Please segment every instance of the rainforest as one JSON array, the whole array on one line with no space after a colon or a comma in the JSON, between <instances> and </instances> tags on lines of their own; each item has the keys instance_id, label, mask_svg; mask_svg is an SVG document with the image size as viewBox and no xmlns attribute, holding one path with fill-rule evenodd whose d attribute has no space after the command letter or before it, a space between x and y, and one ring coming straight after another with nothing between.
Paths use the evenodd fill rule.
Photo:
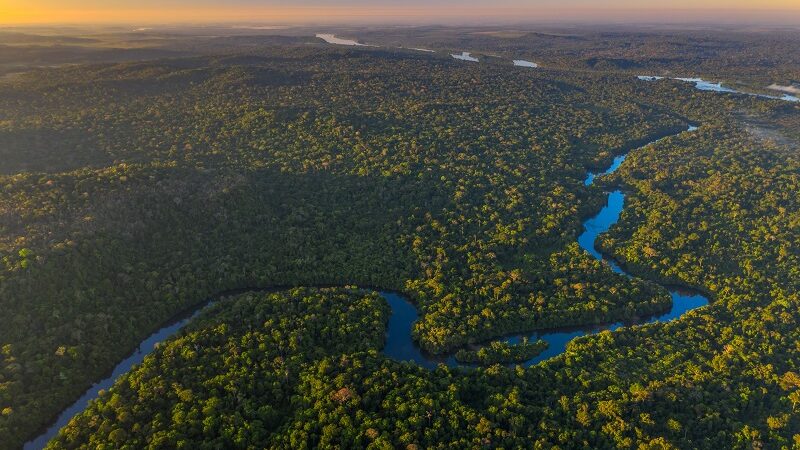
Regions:
<instances>
[{"instance_id":1,"label":"rainforest","mask_svg":"<svg viewBox=\"0 0 800 450\"><path fill-rule=\"evenodd\" d=\"M313 28L165 27L152 29L0 29L0 449L275 448L487 448L785 449L800 447L800 58L800 31L580 28L498 29L482 27Z\"/></svg>"}]
</instances>

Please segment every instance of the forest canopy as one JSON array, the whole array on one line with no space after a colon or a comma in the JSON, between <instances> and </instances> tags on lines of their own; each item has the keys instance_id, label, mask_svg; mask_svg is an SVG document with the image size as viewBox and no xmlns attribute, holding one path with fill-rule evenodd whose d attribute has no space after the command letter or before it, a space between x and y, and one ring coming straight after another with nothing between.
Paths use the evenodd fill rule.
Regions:
<instances>
[{"instance_id":1,"label":"forest canopy","mask_svg":"<svg viewBox=\"0 0 800 450\"><path fill-rule=\"evenodd\" d=\"M337 48L292 39L228 53L32 70L0 81L0 302L6 322L0 331L0 447L18 448L162 323L222 292L299 287L268 294L249 293L217 305L119 381L51 443L52 448L147 446L450 448L455 447L788 448L800 440L797 318L800 247L800 162L797 157L800 105L760 98L696 91L691 84L668 80L646 83L623 71L518 68L496 64L468 64L420 52ZM645 278L697 288L713 297L714 304L671 323L627 328L574 340L564 354L528 369L500 365L543 350L536 341L514 348L495 343L470 353L469 348L509 333L628 320L668 310L670 295L654 282L617 275L575 243L583 221L602 206L609 186L622 186L629 196L620 223L599 241L602 249ZM369 286L403 292L420 312L412 334L422 349L435 355L462 350L462 359L485 363L486 368L428 370L381 355L389 308L374 292L342 286ZM633 149L618 173L585 187L586 172L607 166L615 155ZM639 149L642 144L685 130L689 123L701 128Z\"/></svg>"}]
</instances>

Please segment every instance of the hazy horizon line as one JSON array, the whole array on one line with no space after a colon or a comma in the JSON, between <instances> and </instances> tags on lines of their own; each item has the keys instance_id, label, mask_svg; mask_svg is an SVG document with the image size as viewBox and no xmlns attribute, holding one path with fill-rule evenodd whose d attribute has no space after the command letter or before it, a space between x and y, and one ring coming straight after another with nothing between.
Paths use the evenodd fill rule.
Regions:
<instances>
[{"instance_id":1,"label":"hazy horizon line","mask_svg":"<svg viewBox=\"0 0 800 450\"><path fill-rule=\"evenodd\" d=\"M0 20L1 27L70 26L207 26L220 25L287 26L368 25L393 26L512 26L548 24L575 25L591 24L596 25L770 25L800 27L800 4L796 9L780 8L652 8L519 8L497 7L443 8L439 6L390 8L383 7L361 8L331 7L327 8L289 7L281 10L253 9L245 11L241 8L215 9L201 7L168 9L74 10L48 16L31 12L0 15L18 20Z\"/></svg>"}]
</instances>

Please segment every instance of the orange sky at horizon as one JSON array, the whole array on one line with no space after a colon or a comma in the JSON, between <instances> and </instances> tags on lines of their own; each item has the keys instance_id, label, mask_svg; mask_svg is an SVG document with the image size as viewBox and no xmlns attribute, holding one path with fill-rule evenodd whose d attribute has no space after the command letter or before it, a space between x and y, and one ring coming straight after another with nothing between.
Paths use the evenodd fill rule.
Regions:
<instances>
[{"instance_id":1,"label":"orange sky at horizon","mask_svg":"<svg viewBox=\"0 0 800 450\"><path fill-rule=\"evenodd\" d=\"M642 6L643 1L623 0L596 1L580 0L550 0L530 1L520 0L470 1L456 2L452 0L407 0L403 2L384 0L364 1L352 0L333 5L331 1L297 1L292 2L245 0L222 2L177 0L104 0L0 0L0 25L43 24L124 24L256 22L285 23L315 22L320 23L371 22L424 23L441 22L507 22L571 20L620 21L630 20L659 21L712 21L716 18L722 21L758 21L800 24L800 0L767 0L760 2L740 0L707 0L703 2L680 0L669 1L669 6Z\"/></svg>"}]
</instances>

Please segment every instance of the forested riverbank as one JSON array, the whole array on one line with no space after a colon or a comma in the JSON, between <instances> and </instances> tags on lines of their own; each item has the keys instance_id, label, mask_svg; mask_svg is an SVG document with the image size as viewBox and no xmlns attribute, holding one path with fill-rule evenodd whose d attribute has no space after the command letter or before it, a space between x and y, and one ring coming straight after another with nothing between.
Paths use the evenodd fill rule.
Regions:
<instances>
[{"instance_id":1,"label":"forested riverbank","mask_svg":"<svg viewBox=\"0 0 800 450\"><path fill-rule=\"evenodd\" d=\"M652 293L646 286L611 277L571 244L582 211L598 200L579 186L584 169L605 157L591 149L619 146L680 122L678 117L537 74L526 75L409 56L391 59L379 54L309 49L274 55L165 61L38 72L2 87L4 170L22 174L3 176L3 255L6 268L0 294L10 325L0 332L5 347L5 397L10 413L2 418L4 433L13 434L43 426L57 405L65 406L167 318L217 292L246 286L343 284L378 285L407 292L421 309L415 336L426 350L439 352L506 333L534 328L611 321L648 307ZM53 138L61 142L58 153L41 144ZM40 404L43 390L50 392L47 408ZM45 94L54 88L61 94L57 98ZM583 87L591 79L574 79Z\"/></svg>"},{"instance_id":2,"label":"forested riverbank","mask_svg":"<svg viewBox=\"0 0 800 450\"><path fill-rule=\"evenodd\" d=\"M0 201L0 301L8 324L0 329L0 434L11 449L17 447L168 318L220 291L251 286L294 285L377 285L407 293L421 314L412 335L425 350L440 353L503 335L556 326L625 321L664 308L668 293L651 283L615 274L575 244L583 220L603 206L603 189L584 185L585 170L604 166L623 149L691 123L703 123L697 141L681 135L633 152L618 174L600 182L600 187L623 183L630 203L602 247L637 273L698 286L714 294L716 304L671 323L621 329L572 341L563 355L532 368L424 369L380 356L386 304L363 294L321 291L242 299L251 309L298 302L297 320L319 320L320 329L305 335L288 316L273 337L263 325L281 315L224 326L226 310L216 308L220 322L210 316L158 355L201 360L207 371L185 379L178 366L164 374L176 384L131 384L129 391L104 398L53 444L160 442L178 447L206 440L238 446L417 445L421 447L542 445L631 446L640 442L700 448L789 445L798 429L793 411L797 298L796 167L791 153L798 107L771 100L696 91L686 83L646 83L619 74L510 69L387 51L291 47L226 57L204 57L35 71L0 84L0 150L3 158ZM249 347L255 344L269 387L237 369L253 363L253 353L214 350ZM306 352L306 346L340 338L355 345ZM132 413L125 402L142 394L153 401ZM127 377L128 383L167 360L153 360ZM328 299L339 299L348 308L327 311ZM764 132L758 121L768 121L775 127Z\"/></svg>"}]
</instances>

